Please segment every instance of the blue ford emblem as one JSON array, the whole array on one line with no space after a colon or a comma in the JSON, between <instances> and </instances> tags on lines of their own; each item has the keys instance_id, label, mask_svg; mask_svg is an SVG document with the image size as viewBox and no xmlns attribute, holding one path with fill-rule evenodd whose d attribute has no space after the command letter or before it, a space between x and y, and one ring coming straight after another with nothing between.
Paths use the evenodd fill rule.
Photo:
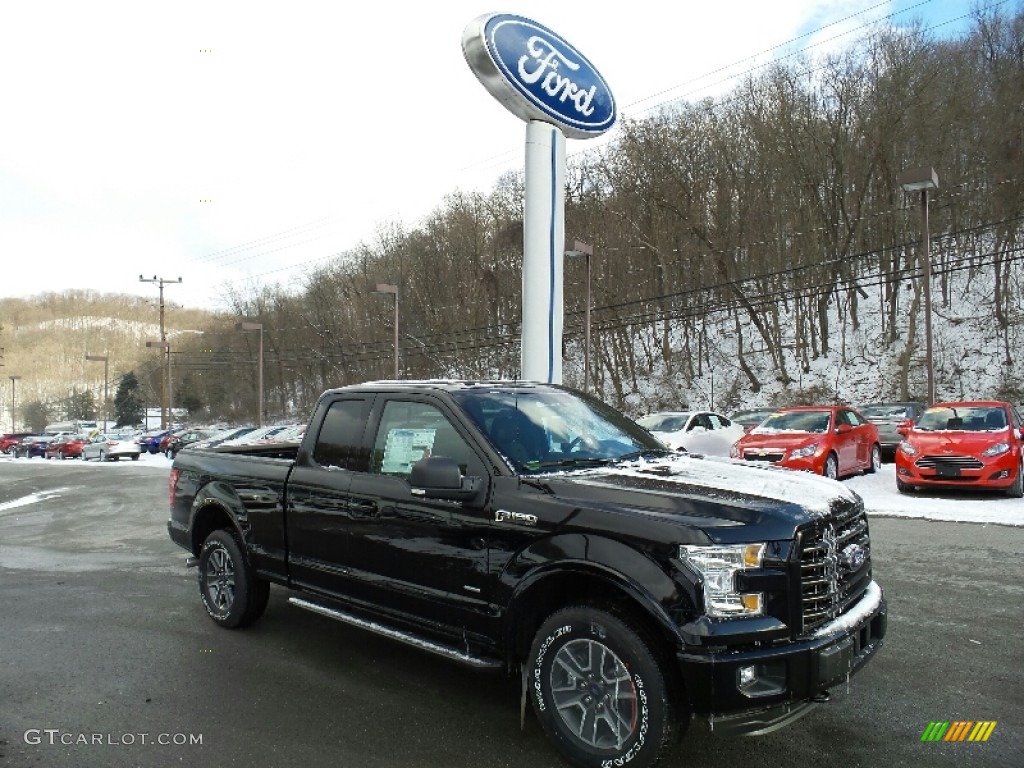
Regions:
<instances>
[{"instance_id":1,"label":"blue ford emblem","mask_svg":"<svg viewBox=\"0 0 1024 768\"><path fill-rule=\"evenodd\" d=\"M463 51L470 68L492 95L524 121L539 120L556 124L568 138L590 138L605 132L614 124L616 117L614 98L601 75L579 51L558 34L531 19L509 14L490 14L479 17L469 24L463 34Z\"/></svg>"},{"instance_id":2,"label":"blue ford emblem","mask_svg":"<svg viewBox=\"0 0 1024 768\"><path fill-rule=\"evenodd\" d=\"M856 571L865 563L867 556L866 550L860 544L852 543L845 547L840 554L840 560L844 567L849 571Z\"/></svg>"}]
</instances>

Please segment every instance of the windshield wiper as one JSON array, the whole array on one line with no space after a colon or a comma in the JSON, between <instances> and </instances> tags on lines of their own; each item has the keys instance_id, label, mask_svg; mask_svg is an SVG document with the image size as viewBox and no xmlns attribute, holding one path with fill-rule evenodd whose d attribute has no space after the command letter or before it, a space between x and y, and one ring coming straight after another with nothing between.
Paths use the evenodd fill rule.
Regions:
<instances>
[{"instance_id":1,"label":"windshield wiper","mask_svg":"<svg viewBox=\"0 0 1024 768\"><path fill-rule=\"evenodd\" d=\"M528 462L525 466L529 469L544 469L558 467L583 467L604 466L617 459L604 458L581 457L533 462Z\"/></svg>"},{"instance_id":2,"label":"windshield wiper","mask_svg":"<svg viewBox=\"0 0 1024 768\"><path fill-rule=\"evenodd\" d=\"M673 451L666 449L653 449L649 448L621 455L614 460L617 461L628 461L641 458L645 458L653 456L660 456L680 454L684 454L684 451Z\"/></svg>"}]
</instances>

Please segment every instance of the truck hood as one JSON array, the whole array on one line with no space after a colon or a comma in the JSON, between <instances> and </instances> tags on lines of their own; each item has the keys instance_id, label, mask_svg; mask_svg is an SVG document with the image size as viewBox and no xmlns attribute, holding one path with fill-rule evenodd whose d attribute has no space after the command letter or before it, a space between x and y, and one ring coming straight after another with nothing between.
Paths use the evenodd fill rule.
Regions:
<instances>
[{"instance_id":1,"label":"truck hood","mask_svg":"<svg viewBox=\"0 0 1024 768\"><path fill-rule=\"evenodd\" d=\"M722 542L751 540L751 525L758 540L791 539L796 527L863 504L859 496L836 481L808 473L722 458L681 454L673 457L625 462L611 467L549 474L535 477L565 502L571 503L578 512L585 510L640 515L654 522L676 523L701 529L712 540Z\"/></svg>"}]
</instances>

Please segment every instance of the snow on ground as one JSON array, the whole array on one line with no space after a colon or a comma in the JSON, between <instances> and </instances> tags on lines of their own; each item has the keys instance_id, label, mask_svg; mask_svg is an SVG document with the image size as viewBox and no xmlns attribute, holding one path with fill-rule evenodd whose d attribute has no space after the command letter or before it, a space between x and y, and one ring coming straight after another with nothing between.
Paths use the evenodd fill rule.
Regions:
<instances>
[{"instance_id":1,"label":"snow on ground","mask_svg":"<svg viewBox=\"0 0 1024 768\"><path fill-rule=\"evenodd\" d=\"M998 492L940 492L925 491L909 494L898 494L895 485L895 464L884 464L877 474L846 478L841 484L861 495L869 516L911 518L939 521L1024 526L1024 499L1009 498ZM122 460L117 462L103 463L93 461L86 463L98 471L168 471L172 462L161 454L153 455L143 454L139 461ZM0 453L0 467L7 462L17 462L21 465L37 467L41 472L56 472L68 467L82 467L81 462L73 460L13 459ZM8 508L43 500L44 495L6 501L4 507ZM3 483L3 470L0 468L0 488Z\"/></svg>"}]
</instances>

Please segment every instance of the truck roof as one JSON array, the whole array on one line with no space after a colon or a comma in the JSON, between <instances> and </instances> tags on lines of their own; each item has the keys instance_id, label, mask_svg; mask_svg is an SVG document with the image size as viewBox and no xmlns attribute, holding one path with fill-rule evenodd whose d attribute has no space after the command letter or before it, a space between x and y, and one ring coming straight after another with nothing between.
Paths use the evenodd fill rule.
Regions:
<instances>
[{"instance_id":1,"label":"truck roof","mask_svg":"<svg viewBox=\"0 0 1024 768\"><path fill-rule=\"evenodd\" d=\"M370 390L376 391L385 390L393 391L434 389L450 392L476 388L487 389L501 388L506 389L563 389L561 385L549 384L535 381L513 380L472 380L432 379L430 380L378 380L329 389L325 394L331 393Z\"/></svg>"}]
</instances>

